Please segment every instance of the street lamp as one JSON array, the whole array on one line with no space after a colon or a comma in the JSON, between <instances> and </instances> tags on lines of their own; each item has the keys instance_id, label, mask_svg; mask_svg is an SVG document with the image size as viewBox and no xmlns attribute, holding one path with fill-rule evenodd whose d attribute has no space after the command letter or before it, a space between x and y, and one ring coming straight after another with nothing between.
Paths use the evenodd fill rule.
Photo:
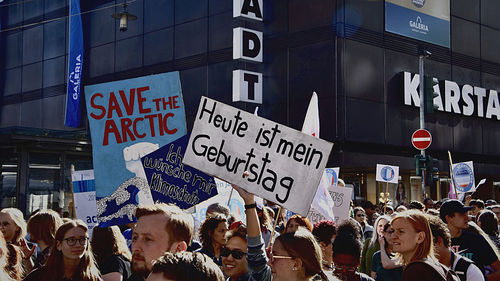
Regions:
<instances>
[{"instance_id":1,"label":"street lamp","mask_svg":"<svg viewBox=\"0 0 500 281\"><path fill-rule=\"evenodd\" d=\"M126 0L124 0L123 5L123 11L120 13L116 13L111 15L113 18L121 20L120 21L120 31L123 32L127 30L128 28L128 22L129 20L132 21L137 19L137 16L128 13L127 8L128 5Z\"/></svg>"}]
</instances>

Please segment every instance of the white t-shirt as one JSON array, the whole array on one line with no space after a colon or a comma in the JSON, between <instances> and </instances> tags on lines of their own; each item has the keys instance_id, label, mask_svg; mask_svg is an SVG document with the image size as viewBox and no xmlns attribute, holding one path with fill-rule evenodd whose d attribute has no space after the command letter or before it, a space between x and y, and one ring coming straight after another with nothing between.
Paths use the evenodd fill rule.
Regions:
<instances>
[{"instance_id":1,"label":"white t-shirt","mask_svg":"<svg viewBox=\"0 0 500 281\"><path fill-rule=\"evenodd\" d=\"M469 281L485 281L484 277L480 269L474 264L470 264L470 265L467 270L466 275L466 280ZM459 260L463 257L457 254L454 254L455 256L454 262L452 268L456 273L455 268Z\"/></svg>"}]
</instances>

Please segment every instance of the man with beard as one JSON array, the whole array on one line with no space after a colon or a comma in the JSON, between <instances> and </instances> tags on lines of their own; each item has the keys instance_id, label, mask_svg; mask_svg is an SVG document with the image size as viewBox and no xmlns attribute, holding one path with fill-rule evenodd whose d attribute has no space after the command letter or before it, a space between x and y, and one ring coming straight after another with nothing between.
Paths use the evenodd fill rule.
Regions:
<instances>
[{"instance_id":1,"label":"man with beard","mask_svg":"<svg viewBox=\"0 0 500 281\"><path fill-rule=\"evenodd\" d=\"M140 281L145 280L150 273L154 262L166 252L176 253L186 250L192 240L194 231L194 223L193 218L175 205L159 203L157 204L137 207L135 211L137 222L133 230L132 239L132 270L133 274L127 281Z\"/></svg>"}]
</instances>

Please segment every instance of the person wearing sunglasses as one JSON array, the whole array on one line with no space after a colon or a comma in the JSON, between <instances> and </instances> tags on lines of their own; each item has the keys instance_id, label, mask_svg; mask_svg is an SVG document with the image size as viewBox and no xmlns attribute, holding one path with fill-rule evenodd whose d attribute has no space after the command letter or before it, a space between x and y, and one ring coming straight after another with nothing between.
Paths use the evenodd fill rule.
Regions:
<instances>
[{"instance_id":1,"label":"person wearing sunglasses","mask_svg":"<svg viewBox=\"0 0 500 281\"><path fill-rule=\"evenodd\" d=\"M31 272L23 281L64 281L68 280L91 281L102 281L99 271L95 263L88 237L88 229L85 223L80 220L70 220L59 227L55 235L56 244L51 253L45 265Z\"/></svg>"},{"instance_id":2,"label":"person wearing sunglasses","mask_svg":"<svg viewBox=\"0 0 500 281\"><path fill-rule=\"evenodd\" d=\"M354 210L354 219L360 223L362 227L363 230L364 240L368 240L372 238L374 230L372 226L368 224L367 216L365 210L361 207L355 207Z\"/></svg>"},{"instance_id":3,"label":"person wearing sunglasses","mask_svg":"<svg viewBox=\"0 0 500 281\"><path fill-rule=\"evenodd\" d=\"M319 278L319 280L334 280L328 278L322 268L322 256L320 247L311 232L300 226L296 232L286 233L277 237L273 245L268 262L266 257L263 240L259 225L254 195L235 185L232 185L244 200L248 235L247 241L248 245L247 255L248 267L250 276L248 280L263 281L310 281L314 278Z\"/></svg>"},{"instance_id":4,"label":"person wearing sunglasses","mask_svg":"<svg viewBox=\"0 0 500 281\"><path fill-rule=\"evenodd\" d=\"M246 256L247 246L247 240L246 236L247 234L246 227L242 225L241 225L229 230L226 235L227 241L226 245L222 247L220 252L222 259L223 270L224 274L228 277L228 281L245 281L249 280L248 269L248 265Z\"/></svg>"}]
</instances>

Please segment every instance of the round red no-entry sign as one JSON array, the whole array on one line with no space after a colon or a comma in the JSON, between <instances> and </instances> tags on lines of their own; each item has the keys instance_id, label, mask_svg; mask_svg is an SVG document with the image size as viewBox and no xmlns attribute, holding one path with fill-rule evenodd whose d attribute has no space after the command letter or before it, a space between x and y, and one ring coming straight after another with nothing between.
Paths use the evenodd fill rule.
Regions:
<instances>
[{"instance_id":1,"label":"round red no-entry sign","mask_svg":"<svg viewBox=\"0 0 500 281\"><path fill-rule=\"evenodd\" d=\"M414 132L412 136L411 141L413 145L416 149L423 150L427 149L430 145L432 141L432 137L429 131L428 131L424 129L419 129Z\"/></svg>"}]
</instances>

